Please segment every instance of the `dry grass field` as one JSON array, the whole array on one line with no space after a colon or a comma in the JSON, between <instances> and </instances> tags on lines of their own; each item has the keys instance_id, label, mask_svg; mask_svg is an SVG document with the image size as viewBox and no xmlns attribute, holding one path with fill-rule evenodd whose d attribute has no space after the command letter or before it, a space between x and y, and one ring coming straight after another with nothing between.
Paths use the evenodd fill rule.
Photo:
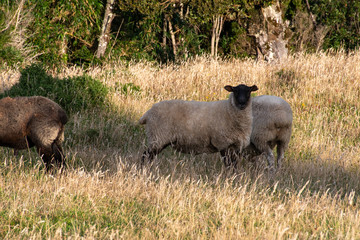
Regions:
<instances>
[{"instance_id":1,"label":"dry grass field","mask_svg":"<svg viewBox=\"0 0 360 240\"><path fill-rule=\"evenodd\" d=\"M67 68L53 74L59 78L87 74L102 81L111 89L110 99L113 105L107 109L98 109L72 114L65 133L65 149L70 167L64 175L52 175L44 173L41 161L34 150L22 151L22 155L14 157L11 149L0 148L0 238L5 239L239 239L360 239L360 53L329 52L316 54L291 56L287 62L271 65L250 60L213 60L202 56L179 65L157 66L147 62L133 63L115 63L93 69ZM256 169L249 163L243 163L235 173L225 170L218 154L193 156L182 154L169 149L160 154L151 168L142 171L139 167L141 154L146 146L144 128L136 123L141 115L156 102L167 99L179 99L209 101L226 99L229 93L222 88L228 84L236 85L241 83L256 84L259 88L255 95L270 94L280 96L290 103L294 113L293 132L289 148L286 153L283 168L274 175L269 175L263 165ZM19 75L17 71L4 68L0 73L3 89L11 86Z\"/></svg>"}]
</instances>

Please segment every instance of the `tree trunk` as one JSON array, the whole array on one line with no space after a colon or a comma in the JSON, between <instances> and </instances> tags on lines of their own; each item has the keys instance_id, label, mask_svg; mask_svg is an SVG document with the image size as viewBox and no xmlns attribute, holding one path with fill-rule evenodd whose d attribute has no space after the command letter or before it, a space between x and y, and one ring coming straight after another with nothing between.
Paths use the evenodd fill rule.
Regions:
<instances>
[{"instance_id":1,"label":"tree trunk","mask_svg":"<svg viewBox=\"0 0 360 240\"><path fill-rule=\"evenodd\" d=\"M223 16L219 16L218 19L218 26L216 30L215 47L215 57L217 57L218 49L218 44L220 39L220 35L223 27L224 20Z\"/></svg>"},{"instance_id":2,"label":"tree trunk","mask_svg":"<svg viewBox=\"0 0 360 240\"><path fill-rule=\"evenodd\" d=\"M164 16L163 23L163 31L162 44L164 51L166 50L167 38L167 21L166 16Z\"/></svg>"},{"instance_id":3,"label":"tree trunk","mask_svg":"<svg viewBox=\"0 0 360 240\"><path fill-rule=\"evenodd\" d=\"M189 6L188 6L184 16L184 5L181 1L180 3L180 18L183 22L184 21L186 20L189 13ZM182 35L180 31L180 45L184 47L183 50L183 55L186 60L188 57L188 51L186 46L184 37Z\"/></svg>"},{"instance_id":4,"label":"tree trunk","mask_svg":"<svg viewBox=\"0 0 360 240\"><path fill-rule=\"evenodd\" d=\"M217 18L213 17L213 25L212 29L211 42L211 56L215 56L215 40L216 34L215 34L217 23Z\"/></svg>"},{"instance_id":5,"label":"tree trunk","mask_svg":"<svg viewBox=\"0 0 360 240\"><path fill-rule=\"evenodd\" d=\"M102 27L101 34L99 38L99 42L98 47L96 54L96 57L99 58L103 57L105 53L107 46L109 42L110 38L109 33L110 35L111 24L115 16L114 12L113 11L115 4L115 0L107 0L107 2Z\"/></svg>"},{"instance_id":6,"label":"tree trunk","mask_svg":"<svg viewBox=\"0 0 360 240\"><path fill-rule=\"evenodd\" d=\"M255 36L257 47L257 55L258 60L264 59L269 62L282 61L286 59L288 54L287 44L290 37L289 23L288 21L284 22L282 18L282 14L280 4L277 0L276 3L261 10L261 17L263 21L257 24L259 26L253 26L250 32L251 35Z\"/></svg>"},{"instance_id":7,"label":"tree trunk","mask_svg":"<svg viewBox=\"0 0 360 240\"><path fill-rule=\"evenodd\" d=\"M220 35L223 27L224 20L223 16L214 16L213 19L212 35L211 40L211 56L216 57L217 57L218 45L220 39Z\"/></svg>"},{"instance_id":8,"label":"tree trunk","mask_svg":"<svg viewBox=\"0 0 360 240\"><path fill-rule=\"evenodd\" d=\"M167 15L168 25L169 29L172 42L173 50L173 52L175 60L176 60L177 52L177 48L175 34L173 30L172 24L168 16Z\"/></svg>"}]
</instances>

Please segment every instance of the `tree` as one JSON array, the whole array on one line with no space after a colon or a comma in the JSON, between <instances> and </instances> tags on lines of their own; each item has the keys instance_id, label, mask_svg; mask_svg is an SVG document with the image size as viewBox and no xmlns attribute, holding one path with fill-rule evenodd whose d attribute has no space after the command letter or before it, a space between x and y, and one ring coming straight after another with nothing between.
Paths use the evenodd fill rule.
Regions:
<instances>
[{"instance_id":1,"label":"tree","mask_svg":"<svg viewBox=\"0 0 360 240\"><path fill-rule=\"evenodd\" d=\"M215 15L217 16L213 16L213 25L212 29L211 46L211 56L216 57L217 57L218 53L218 44L220 39L220 35L223 27L224 21L224 16L222 15Z\"/></svg>"},{"instance_id":2,"label":"tree","mask_svg":"<svg viewBox=\"0 0 360 240\"><path fill-rule=\"evenodd\" d=\"M107 3L105 8L105 12L102 25L101 33L99 37L99 41L98 48L96 53L96 57L99 58L104 56L106 49L110 39L110 34L111 24L115 16L113 10L115 6L115 0L107 0Z\"/></svg>"},{"instance_id":3,"label":"tree","mask_svg":"<svg viewBox=\"0 0 360 240\"><path fill-rule=\"evenodd\" d=\"M239 21L239 22L243 21L246 22L245 26L249 25L249 21L252 21L251 17L253 17L252 13L257 9L261 9L261 7L267 6L269 2L272 2L272 0L259 1L255 0L215 0L209 1L193 0L191 4L194 14L198 15L198 20L203 24L212 23L211 32L211 45L210 43L211 52L210 50L212 56L217 57L218 53L219 44L224 24L227 22Z\"/></svg>"},{"instance_id":4,"label":"tree","mask_svg":"<svg viewBox=\"0 0 360 240\"><path fill-rule=\"evenodd\" d=\"M78 1L73 0L43 1L29 0L25 2L25 8L32 13L33 17L32 23L29 27L29 31L33 33L27 40L30 44L37 47L43 54L38 58L42 61L54 65L73 63L78 63L91 62L94 56L95 44L100 32L101 18L101 14L103 10L103 6L101 2L97 0Z\"/></svg>"},{"instance_id":5,"label":"tree","mask_svg":"<svg viewBox=\"0 0 360 240\"><path fill-rule=\"evenodd\" d=\"M110 40L112 40L111 55L128 59L144 59L161 62L185 60L190 56L208 53L214 57L221 56L237 57L257 55L258 59L264 59L268 61L283 60L286 56L290 45L294 51L317 51L321 49L335 48L356 49L360 44L360 2L356 0L284 0L174 0L90 0L83 1L67 0L46 1L24 0L9 1L0 0L0 58L17 60L13 56L29 56L50 65L60 65L92 63L95 57L101 58L107 50ZM291 20L290 31L288 22L284 19Z\"/></svg>"},{"instance_id":6,"label":"tree","mask_svg":"<svg viewBox=\"0 0 360 240\"><path fill-rule=\"evenodd\" d=\"M283 20L283 16L281 8L279 1L275 1L271 5L261 8L260 12L257 12L259 21L253 21L249 30L250 34L255 37L256 42L257 58L258 60L263 59L269 62L277 61L281 61L287 58L288 52L287 44L290 36L289 31L289 22Z\"/></svg>"},{"instance_id":7,"label":"tree","mask_svg":"<svg viewBox=\"0 0 360 240\"><path fill-rule=\"evenodd\" d=\"M121 46L121 47L129 49L129 54L136 58L145 58L151 60L155 60L162 61L166 51L167 47L167 41L168 21L167 16L169 12L167 8L171 5L171 1L162 2L154 0L144 0L140 1L136 0L119 0L120 17L126 18L125 27L129 32L125 33L127 39L125 41Z\"/></svg>"},{"instance_id":8,"label":"tree","mask_svg":"<svg viewBox=\"0 0 360 240\"><path fill-rule=\"evenodd\" d=\"M229 0L218 0L208 1L194 0L191 4L191 10L194 11L193 15L198 15L199 22L203 24L212 23L211 32L211 56L217 57L218 53L218 46L220 39L221 33L223 28L224 22L229 13L229 10L234 7L234 2L237 1Z\"/></svg>"},{"instance_id":9,"label":"tree","mask_svg":"<svg viewBox=\"0 0 360 240\"><path fill-rule=\"evenodd\" d=\"M184 29L188 28L188 22L189 8L188 1L184 0L179 0L177 1L173 1L173 3L169 5L165 10L164 8L165 15L165 19L164 26L168 26L169 31L173 50L174 60L177 60L179 54L183 56L186 59L188 56L188 51L186 45L188 44L185 40L186 31ZM166 28L164 28L164 36L166 36Z\"/></svg>"},{"instance_id":10,"label":"tree","mask_svg":"<svg viewBox=\"0 0 360 240\"><path fill-rule=\"evenodd\" d=\"M315 31L321 33L318 38L321 43L323 42L323 48L336 48L355 49L359 47L360 43L360 1L356 0L351 0L347 1L341 0L308 0L308 11L315 16ZM321 30L325 28L325 31Z\"/></svg>"}]
</instances>

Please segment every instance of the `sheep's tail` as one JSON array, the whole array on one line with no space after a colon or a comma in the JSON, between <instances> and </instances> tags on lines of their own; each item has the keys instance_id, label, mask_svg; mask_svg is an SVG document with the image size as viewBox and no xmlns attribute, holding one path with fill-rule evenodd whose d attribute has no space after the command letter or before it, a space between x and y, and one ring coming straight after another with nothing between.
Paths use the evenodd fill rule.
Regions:
<instances>
[{"instance_id":1,"label":"sheep's tail","mask_svg":"<svg viewBox=\"0 0 360 240\"><path fill-rule=\"evenodd\" d=\"M147 118L147 113L145 113L139 120L139 124L143 125L146 124Z\"/></svg>"},{"instance_id":2,"label":"sheep's tail","mask_svg":"<svg viewBox=\"0 0 360 240\"><path fill-rule=\"evenodd\" d=\"M60 121L63 125L67 123L68 121L68 117L66 113L63 109L60 109L58 115Z\"/></svg>"}]
</instances>

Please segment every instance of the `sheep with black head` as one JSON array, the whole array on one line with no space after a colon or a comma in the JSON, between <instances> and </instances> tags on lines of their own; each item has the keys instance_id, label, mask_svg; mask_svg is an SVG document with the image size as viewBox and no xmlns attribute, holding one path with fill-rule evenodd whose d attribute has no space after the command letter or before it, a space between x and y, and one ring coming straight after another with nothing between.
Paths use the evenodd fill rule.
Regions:
<instances>
[{"instance_id":1,"label":"sheep with black head","mask_svg":"<svg viewBox=\"0 0 360 240\"><path fill-rule=\"evenodd\" d=\"M228 85L224 88L231 93L229 99L225 100L209 102L193 101L173 100L163 101L155 104L143 115L139 121L140 124L145 124L148 146L142 157L142 164L147 160L151 160L165 148L170 145L175 149L181 152L195 154L220 152L226 166L236 164L235 153L241 152L243 148L249 145L252 126L252 109L251 92L258 90L257 85L249 86L241 84L235 87Z\"/></svg>"}]
</instances>

